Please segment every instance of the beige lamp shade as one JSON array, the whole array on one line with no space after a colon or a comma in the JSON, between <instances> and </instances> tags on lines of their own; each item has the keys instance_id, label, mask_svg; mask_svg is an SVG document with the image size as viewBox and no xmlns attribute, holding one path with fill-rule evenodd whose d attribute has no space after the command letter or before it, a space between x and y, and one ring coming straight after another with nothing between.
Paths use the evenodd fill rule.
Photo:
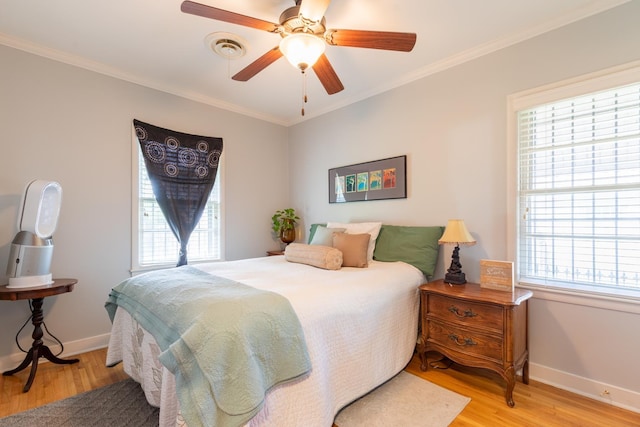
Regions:
<instances>
[{"instance_id":1,"label":"beige lamp shade","mask_svg":"<svg viewBox=\"0 0 640 427\"><path fill-rule=\"evenodd\" d=\"M467 229L463 220L459 219L450 219L442 236L438 241L439 244L450 244L473 245L477 242L472 236Z\"/></svg>"}]
</instances>

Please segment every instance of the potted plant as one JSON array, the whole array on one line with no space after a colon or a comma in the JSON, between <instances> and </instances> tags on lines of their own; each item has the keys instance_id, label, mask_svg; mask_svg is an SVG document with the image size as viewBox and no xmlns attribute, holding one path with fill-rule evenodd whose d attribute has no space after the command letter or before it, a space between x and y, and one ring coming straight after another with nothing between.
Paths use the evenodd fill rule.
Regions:
<instances>
[{"instance_id":1,"label":"potted plant","mask_svg":"<svg viewBox=\"0 0 640 427\"><path fill-rule=\"evenodd\" d=\"M295 227L296 221L300 219L296 214L294 208L288 208L281 210L277 210L272 217L272 229L282 242L289 244L295 240Z\"/></svg>"}]
</instances>

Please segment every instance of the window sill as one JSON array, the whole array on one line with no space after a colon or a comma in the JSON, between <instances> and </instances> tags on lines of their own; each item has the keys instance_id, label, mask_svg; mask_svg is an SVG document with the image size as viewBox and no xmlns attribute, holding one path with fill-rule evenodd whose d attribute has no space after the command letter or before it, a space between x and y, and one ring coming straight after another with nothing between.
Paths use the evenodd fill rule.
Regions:
<instances>
[{"instance_id":1,"label":"window sill","mask_svg":"<svg viewBox=\"0 0 640 427\"><path fill-rule=\"evenodd\" d=\"M153 271L167 269L176 267L176 263L168 263L164 264L156 264L140 266L134 267L130 269L130 276L136 276L148 272ZM217 259L213 260L202 260L190 261L188 265L194 265L206 263L220 262L225 260L223 259Z\"/></svg>"},{"instance_id":2,"label":"window sill","mask_svg":"<svg viewBox=\"0 0 640 427\"><path fill-rule=\"evenodd\" d=\"M539 284L520 282L516 287L530 290L534 293L533 297L539 299L566 303L571 304L630 313L636 314L640 314L640 291L626 290L613 291L609 288L603 288L600 291L598 288L586 290L578 287L572 288L563 288Z\"/></svg>"}]
</instances>

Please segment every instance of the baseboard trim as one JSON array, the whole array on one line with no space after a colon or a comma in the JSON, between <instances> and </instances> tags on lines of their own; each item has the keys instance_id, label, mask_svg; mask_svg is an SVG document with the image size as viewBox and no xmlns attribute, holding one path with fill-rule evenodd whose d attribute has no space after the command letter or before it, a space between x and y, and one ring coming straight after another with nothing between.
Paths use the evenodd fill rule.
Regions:
<instances>
[{"instance_id":1,"label":"baseboard trim","mask_svg":"<svg viewBox=\"0 0 640 427\"><path fill-rule=\"evenodd\" d=\"M71 356L107 347L109 341L110 333L100 335L66 343L64 343L64 353L59 356L62 358L67 358ZM18 352L6 356L0 357L0 371L3 372L16 368L25 358L25 353ZM60 346L54 344L46 343L55 355L60 351ZM49 362L46 359L40 358L39 363Z\"/></svg>"},{"instance_id":2,"label":"baseboard trim","mask_svg":"<svg viewBox=\"0 0 640 427\"><path fill-rule=\"evenodd\" d=\"M530 363L530 379L546 384L583 396L621 408L640 413L640 392L626 389L554 369L538 364Z\"/></svg>"}]
</instances>

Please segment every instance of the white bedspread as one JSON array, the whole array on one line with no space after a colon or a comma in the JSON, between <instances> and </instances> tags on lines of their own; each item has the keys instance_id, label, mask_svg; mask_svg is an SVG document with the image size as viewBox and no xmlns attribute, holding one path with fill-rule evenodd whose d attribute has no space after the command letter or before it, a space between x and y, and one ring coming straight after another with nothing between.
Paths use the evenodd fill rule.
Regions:
<instances>
[{"instance_id":1,"label":"white bedspread","mask_svg":"<svg viewBox=\"0 0 640 427\"><path fill-rule=\"evenodd\" d=\"M418 317L418 287L424 280L421 271L403 262L387 263L371 261L368 268L345 268L333 271L288 262L281 256L227 262L195 265L206 272L231 279L259 289L266 289L279 293L289 299L302 324L312 365L312 372L308 377L276 387L269 392L263 408L248 425L252 427L264 426L293 427L330 427L336 414L340 409L398 373L411 359L416 342ZM157 360L159 350L152 337L141 329L124 310L119 308L114 321L107 359L108 366L123 360L126 372L141 384L150 403L161 407L160 426L172 426L181 422L172 374L162 367Z\"/></svg>"}]
</instances>

